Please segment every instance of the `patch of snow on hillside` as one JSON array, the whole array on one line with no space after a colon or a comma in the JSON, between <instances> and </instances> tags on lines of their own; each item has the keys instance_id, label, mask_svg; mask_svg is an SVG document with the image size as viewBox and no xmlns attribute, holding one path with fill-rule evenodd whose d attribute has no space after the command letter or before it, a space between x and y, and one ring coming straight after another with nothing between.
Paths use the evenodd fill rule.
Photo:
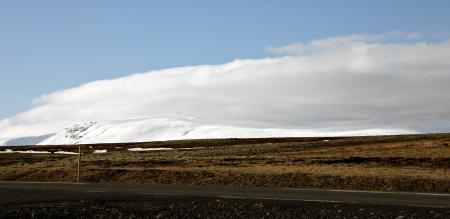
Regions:
<instances>
[{"instance_id":1,"label":"patch of snow on hillside","mask_svg":"<svg viewBox=\"0 0 450 219\"><path fill-rule=\"evenodd\" d=\"M196 150L203 149L206 147L195 147L191 148L176 148L179 150Z\"/></svg>"},{"instance_id":2,"label":"patch of snow on hillside","mask_svg":"<svg viewBox=\"0 0 450 219\"><path fill-rule=\"evenodd\" d=\"M74 152L60 151L56 151L58 152L54 152L54 154L58 154L73 155L78 155L78 153Z\"/></svg>"},{"instance_id":3,"label":"patch of snow on hillside","mask_svg":"<svg viewBox=\"0 0 450 219\"><path fill-rule=\"evenodd\" d=\"M128 151L137 152L152 151L158 151L173 150L173 148L129 148Z\"/></svg>"},{"instance_id":4,"label":"patch of snow on hillside","mask_svg":"<svg viewBox=\"0 0 450 219\"><path fill-rule=\"evenodd\" d=\"M0 153L5 153L9 154L13 153L28 154L48 154L51 152L45 151L37 151L31 150L21 151L17 151L9 149L4 150L6 151L0 151Z\"/></svg>"}]
</instances>

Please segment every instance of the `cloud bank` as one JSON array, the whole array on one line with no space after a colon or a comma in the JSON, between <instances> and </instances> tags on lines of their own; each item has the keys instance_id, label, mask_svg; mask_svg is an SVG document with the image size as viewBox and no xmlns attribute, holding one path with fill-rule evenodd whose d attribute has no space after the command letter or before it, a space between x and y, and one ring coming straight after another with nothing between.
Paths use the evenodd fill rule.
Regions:
<instances>
[{"instance_id":1,"label":"cloud bank","mask_svg":"<svg viewBox=\"0 0 450 219\"><path fill-rule=\"evenodd\" d=\"M245 124L249 126L264 126L340 130L374 128L398 128L424 132L450 131L450 41L432 42L421 42L418 34L390 33L381 35L353 35L314 40L306 43L300 43L268 49L278 55L272 58L239 60L220 65L204 65L166 69L137 74L111 80L96 81L73 88L44 95L34 101L30 110L0 121L0 139L43 135L56 132L65 127L75 123L89 121L106 121L139 118L163 118L178 115L192 116L203 120L229 124Z\"/></svg>"}]
</instances>

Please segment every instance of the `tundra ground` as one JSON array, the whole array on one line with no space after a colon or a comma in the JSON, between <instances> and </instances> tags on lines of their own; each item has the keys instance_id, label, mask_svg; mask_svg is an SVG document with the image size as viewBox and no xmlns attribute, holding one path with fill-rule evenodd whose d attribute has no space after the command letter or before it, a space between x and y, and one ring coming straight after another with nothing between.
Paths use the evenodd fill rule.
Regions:
<instances>
[{"instance_id":1,"label":"tundra ground","mask_svg":"<svg viewBox=\"0 0 450 219\"><path fill-rule=\"evenodd\" d=\"M276 138L254 139L192 140L139 143L81 145L82 156L81 163L81 181L88 182L155 183L249 186L291 187L340 189L398 191L439 192L450 193L450 134L435 134L431 135L418 135L330 138ZM61 145L59 146L34 146L0 147L0 152L8 149L16 151L47 151L51 153L43 154L0 153L0 181L75 181L77 173L77 155L65 154L56 154L57 151L78 152L78 145ZM131 148L170 148L172 150L130 151ZM94 153L95 150L106 150L106 153Z\"/></svg>"}]
</instances>

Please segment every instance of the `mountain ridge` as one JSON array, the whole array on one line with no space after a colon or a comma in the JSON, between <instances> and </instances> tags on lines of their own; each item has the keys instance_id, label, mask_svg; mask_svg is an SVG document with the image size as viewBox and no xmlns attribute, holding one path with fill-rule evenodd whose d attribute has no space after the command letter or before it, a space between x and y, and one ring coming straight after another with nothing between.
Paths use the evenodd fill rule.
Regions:
<instances>
[{"instance_id":1,"label":"mountain ridge","mask_svg":"<svg viewBox=\"0 0 450 219\"><path fill-rule=\"evenodd\" d=\"M56 133L40 136L15 138L4 141L2 145L8 146L29 145L54 145L77 144L114 143L138 142L174 140L193 139L210 139L233 138L254 138L277 137L319 137L352 136L389 135L410 134L417 134L417 132L403 129L386 129L378 128L340 131L321 129L304 129L282 128L255 128L207 123L205 123L193 118L161 118L157 119L138 119L117 121L99 122L93 121L75 124Z\"/></svg>"}]
</instances>

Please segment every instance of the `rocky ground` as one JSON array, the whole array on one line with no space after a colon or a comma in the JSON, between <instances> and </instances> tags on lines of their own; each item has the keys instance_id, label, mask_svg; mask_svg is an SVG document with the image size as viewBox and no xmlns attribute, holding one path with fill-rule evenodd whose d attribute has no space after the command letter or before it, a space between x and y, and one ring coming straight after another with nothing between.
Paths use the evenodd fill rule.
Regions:
<instances>
[{"instance_id":1,"label":"rocky ground","mask_svg":"<svg viewBox=\"0 0 450 219\"><path fill-rule=\"evenodd\" d=\"M185 198L161 196L152 196L144 199L131 196L120 201L97 198L83 198L79 201L35 203L22 204L18 208L17 204L3 205L0 214L0 218L393 218L397 219L408 218L450 218L450 209L406 207L364 205L335 203L297 202L284 201L211 198L205 198L195 197Z\"/></svg>"}]
</instances>

